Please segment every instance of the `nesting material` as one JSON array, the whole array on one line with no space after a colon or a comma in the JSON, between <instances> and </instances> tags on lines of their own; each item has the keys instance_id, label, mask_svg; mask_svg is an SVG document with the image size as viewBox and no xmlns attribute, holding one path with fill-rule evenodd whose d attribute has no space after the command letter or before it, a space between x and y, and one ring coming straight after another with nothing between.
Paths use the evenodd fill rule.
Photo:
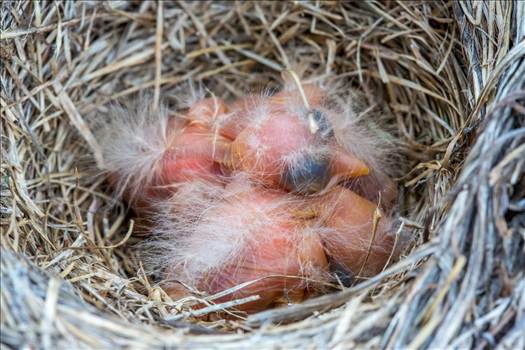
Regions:
<instances>
[{"instance_id":1,"label":"nesting material","mask_svg":"<svg viewBox=\"0 0 525 350\"><path fill-rule=\"evenodd\" d=\"M5 348L111 348L292 348L495 348L522 349L525 296L523 219L524 177L523 145L524 27L525 2L521 1L267 1L158 1L21 1L0 2L1 159L0 196L1 293L0 341ZM374 158L391 169L398 193L392 192L399 216L392 225L395 231L406 231L414 241L401 257L379 274L347 282L329 260L329 286L315 265L310 279L296 285L312 296L299 303L292 292L276 307L244 317L235 311L254 301L252 297L237 299L242 290L249 291L250 286L211 295L205 294L206 283L185 286L145 271L152 266L137 255L137 244L151 237L151 220L139 222L135 218L148 216L154 199L141 204L130 201L152 185L158 193L145 194L162 202L190 187L216 188L216 184L200 179L201 185L180 183L176 192L153 175L166 144L165 133L143 145L150 155L138 163L129 140L123 139L122 150L131 156L118 166L121 174L142 174L126 181L103 174L94 166L112 158L102 152L102 140L90 116L102 116L118 101L134 100L135 93L153 92L152 105L137 119L182 116L197 102L210 98L229 106L252 104L250 96L271 96L260 91L283 91L279 75L287 69L296 69L307 96L308 86L337 87L338 96L330 95L329 109L346 107L351 99L361 127L355 130L386 130L391 139L382 135L383 146L361 144L349 153L373 168L358 150L374 151ZM383 220L392 216L381 173L340 181L341 185L380 207ZM183 287L190 294L182 298L171 298L161 280ZM279 186L286 198L315 196L315 191L292 192ZM128 128L124 123L121 130L138 139L147 131L139 126ZM261 189L254 176L242 182ZM220 199L221 207L234 208L228 201ZM124 193L129 184L139 192ZM344 146L347 141L343 135L337 143ZM334 290L312 290L313 285ZM329 185L335 198L338 187ZM185 98L197 90L195 98ZM204 317L219 312L214 319Z\"/></svg>"},{"instance_id":2,"label":"nesting material","mask_svg":"<svg viewBox=\"0 0 525 350\"><path fill-rule=\"evenodd\" d=\"M306 297L328 291L331 282L349 286L355 278L369 277L382 271L397 255L392 219L381 208L391 212L395 190L390 179L379 187L372 184L368 178L387 178L388 166L380 162L378 147L384 144L377 131L366 130L360 123L349 99L344 106L338 106L328 98L339 94L336 90L328 91L312 84L304 87L298 79L295 85L286 85L283 90L273 94L253 95L227 103L213 96L196 101L178 115L168 116L165 107L153 111L151 99L144 99L127 112L120 106L105 119L111 123L99 125L97 132L107 159L106 168L117 192L122 194L141 218L151 221L150 238L146 244L139 245L139 254L145 257L150 269L163 277L163 284L171 298L179 299L196 290L211 295L233 289L239 289L216 301L221 302L255 296L260 299L239 306L240 310L253 312L284 303L300 302ZM370 202L387 196L388 202ZM132 151L124 154L125 147Z\"/></svg>"}]
</instances>

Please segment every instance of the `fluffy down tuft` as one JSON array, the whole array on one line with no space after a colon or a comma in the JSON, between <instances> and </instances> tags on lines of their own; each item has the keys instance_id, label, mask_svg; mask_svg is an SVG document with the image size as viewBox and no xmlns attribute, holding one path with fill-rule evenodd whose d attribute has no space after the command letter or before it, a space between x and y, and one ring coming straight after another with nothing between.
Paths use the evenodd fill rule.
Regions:
<instances>
[{"instance_id":1,"label":"fluffy down tuft","mask_svg":"<svg viewBox=\"0 0 525 350\"><path fill-rule=\"evenodd\" d=\"M321 284L328 275L328 264L319 237L300 214L303 200L280 191L263 189L251 182L245 174L237 174L226 187L202 181L195 181L182 184L172 198L160 204L161 208L156 219L157 224L153 229L153 239L140 246L150 270L162 274L169 288L177 290L179 282L213 294L246 282L262 280L236 293L233 298L260 293L266 295L260 305L264 307L290 291L302 298L308 286L308 281L317 280Z\"/></svg>"},{"instance_id":2,"label":"fluffy down tuft","mask_svg":"<svg viewBox=\"0 0 525 350\"><path fill-rule=\"evenodd\" d=\"M94 130L103 151L105 171L110 174L110 180L113 184L119 197L125 196L131 201L141 194L146 187L150 185L161 169L161 161L171 141L168 132L169 119L167 108L163 105L156 111L152 111L150 99L146 98L141 98L125 106L119 105L112 105L106 114L97 117Z\"/></svg>"}]
</instances>

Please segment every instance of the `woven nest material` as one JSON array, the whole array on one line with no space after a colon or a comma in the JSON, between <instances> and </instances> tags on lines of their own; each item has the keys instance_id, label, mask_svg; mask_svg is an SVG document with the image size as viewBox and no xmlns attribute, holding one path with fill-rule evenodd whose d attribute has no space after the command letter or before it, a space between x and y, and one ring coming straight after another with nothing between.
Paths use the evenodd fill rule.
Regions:
<instances>
[{"instance_id":1,"label":"woven nest material","mask_svg":"<svg viewBox=\"0 0 525 350\"><path fill-rule=\"evenodd\" d=\"M167 346L186 348L488 348L525 349L525 1L452 2L431 1L346 2L193 2L3 1L1 7L1 117L2 123L1 232L1 344L7 348L148 348ZM376 276L351 287L292 306L270 310L241 319L205 321L189 307L192 297L173 302L145 272L132 247L141 238L123 204L115 204L104 176L93 176L93 165L97 158L97 144L86 119L110 103L149 90L156 100L177 96L188 81L199 82L222 98L241 96L256 86L276 86L282 70L299 64L311 80L333 78L363 92L369 104L386 109L392 118L381 121L394 126L407 171L399 178L401 222L414 238L414 244L401 260ZM216 310L212 307L197 311L202 314Z\"/></svg>"}]
</instances>

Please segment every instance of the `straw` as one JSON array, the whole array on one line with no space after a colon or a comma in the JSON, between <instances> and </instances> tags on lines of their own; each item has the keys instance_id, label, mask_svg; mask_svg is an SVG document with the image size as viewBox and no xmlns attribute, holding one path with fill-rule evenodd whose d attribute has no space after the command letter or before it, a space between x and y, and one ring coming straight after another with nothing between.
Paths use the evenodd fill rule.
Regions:
<instances>
[{"instance_id":1,"label":"straw","mask_svg":"<svg viewBox=\"0 0 525 350\"><path fill-rule=\"evenodd\" d=\"M314 1L310 2L120 1L4 1L1 5L0 64L1 146L1 296L0 341L5 348L214 348L218 349L315 348L498 348L525 348L524 202L525 198L525 1L466 1ZM396 162L400 220L414 242L401 259L376 276L336 292L246 317L234 309L255 296L220 304L211 296L197 293L174 301L160 288L158 276L146 274L132 246L147 237L123 204L116 201L104 175L98 169L103 163L90 123L111 103L136 98L134 94L151 93L156 105L166 99L171 109L187 96L188 82L213 92L218 98L229 99L263 88L278 88L282 70L296 71L301 83L318 82L355 97L363 117L392 131L397 147L391 162ZM191 306L204 303L208 306L198 313Z\"/></svg>"}]
</instances>

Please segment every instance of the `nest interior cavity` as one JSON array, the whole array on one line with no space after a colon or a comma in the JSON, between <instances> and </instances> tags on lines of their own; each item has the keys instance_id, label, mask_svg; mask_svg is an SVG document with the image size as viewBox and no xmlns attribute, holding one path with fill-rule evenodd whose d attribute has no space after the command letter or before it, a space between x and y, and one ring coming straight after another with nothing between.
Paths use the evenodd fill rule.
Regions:
<instances>
[{"instance_id":1,"label":"nest interior cavity","mask_svg":"<svg viewBox=\"0 0 525 350\"><path fill-rule=\"evenodd\" d=\"M525 347L525 250L525 104L525 1L431 1L193 2L69 1L3 1L1 7L0 57L2 149L1 186L1 343L8 348L106 348L119 347L148 348L159 346L238 348L372 347L376 348ZM236 319L202 319L202 315L215 311L214 305L196 312L189 307L196 296L173 302L146 272L131 247L144 237L122 203L115 203L105 177L93 172L94 164L103 162L88 116L104 111L108 104L150 91L156 104L163 100L177 104L192 84L227 99L243 96L246 92L278 87L282 70L293 69L314 83L327 80L360 92L365 106L384 112L379 121L395 134L403 171L397 179L402 227L413 236L413 246L400 261L378 275L346 289L291 306Z\"/></svg>"}]
</instances>

